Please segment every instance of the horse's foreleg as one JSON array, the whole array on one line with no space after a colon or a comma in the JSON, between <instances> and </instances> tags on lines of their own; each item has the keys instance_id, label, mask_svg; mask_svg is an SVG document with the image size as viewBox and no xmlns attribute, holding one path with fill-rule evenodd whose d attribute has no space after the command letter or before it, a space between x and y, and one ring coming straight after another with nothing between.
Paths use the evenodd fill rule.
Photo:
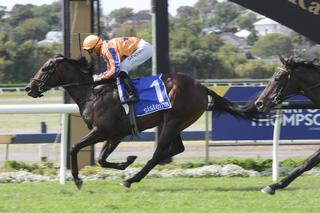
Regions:
<instances>
[{"instance_id":1,"label":"horse's foreleg","mask_svg":"<svg viewBox=\"0 0 320 213\"><path fill-rule=\"evenodd\" d=\"M163 129L161 133L157 147L153 155L153 156L139 172L131 178L123 182L122 185L127 186L125 187L130 187L132 183L141 181L157 164L163 160L173 156L184 151L184 147L182 143L181 137L176 132L173 140L172 137L172 133L170 130L169 132ZM172 147L171 143L177 143L177 145L173 146ZM171 149L167 146L170 146L171 144Z\"/></svg>"},{"instance_id":2,"label":"horse's foreleg","mask_svg":"<svg viewBox=\"0 0 320 213\"><path fill-rule=\"evenodd\" d=\"M87 146L92 145L102 140L102 139L100 136L100 134L96 128L93 128L87 135L79 140L79 142L73 145L71 151L71 161L72 173L76 186L80 189L82 185L82 180L79 178L78 173L78 168L77 155L79 151L83 148Z\"/></svg>"},{"instance_id":3,"label":"horse's foreleg","mask_svg":"<svg viewBox=\"0 0 320 213\"><path fill-rule=\"evenodd\" d=\"M126 168L136 160L137 156L129 156L127 157L127 161L122 163L117 163L107 162L106 160L108 157L115 149L119 144L121 142L121 138L119 138L117 139L109 140L105 142L101 151L99 157L98 161L101 166L101 167L108 168L112 168L122 170L126 169Z\"/></svg>"},{"instance_id":4,"label":"horse's foreleg","mask_svg":"<svg viewBox=\"0 0 320 213\"><path fill-rule=\"evenodd\" d=\"M282 189L288 186L289 184L303 173L311 169L315 166L320 162L320 149L319 149L306 160L304 162L301 166L298 167L294 170L287 176L280 181L274 184L268 186L263 189L262 188L262 192L272 195L275 193L275 190L280 189Z\"/></svg>"}]
</instances>

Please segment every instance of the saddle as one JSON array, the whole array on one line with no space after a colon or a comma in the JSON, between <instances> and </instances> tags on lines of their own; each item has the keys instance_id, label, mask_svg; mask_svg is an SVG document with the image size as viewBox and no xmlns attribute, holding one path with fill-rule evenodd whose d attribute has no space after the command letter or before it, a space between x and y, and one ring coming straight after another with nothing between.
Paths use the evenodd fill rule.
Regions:
<instances>
[{"instance_id":1,"label":"saddle","mask_svg":"<svg viewBox=\"0 0 320 213\"><path fill-rule=\"evenodd\" d=\"M164 83L161 79L161 75L153 75L139 78L132 81L137 93L139 96L139 101L135 103L131 104L123 103L122 105L124 109L126 114L128 115L132 134L136 136L139 132L136 122L136 117L140 117L148 115L158 111L168 109L172 107L169 99L167 93ZM116 86L118 93L119 99L122 103L125 99L124 95L126 90L120 81L121 80L117 78L111 82L109 80L108 82L113 84L114 85L111 87L104 86L106 82L101 82L96 86L94 88L94 94L98 95L101 94L101 95L111 89L113 90Z\"/></svg>"}]
</instances>

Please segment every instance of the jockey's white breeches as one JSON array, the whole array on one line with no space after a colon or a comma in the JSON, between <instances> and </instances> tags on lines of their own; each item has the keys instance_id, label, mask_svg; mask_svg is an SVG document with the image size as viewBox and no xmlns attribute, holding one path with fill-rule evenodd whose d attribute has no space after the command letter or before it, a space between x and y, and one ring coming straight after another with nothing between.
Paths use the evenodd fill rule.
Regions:
<instances>
[{"instance_id":1,"label":"jockey's white breeches","mask_svg":"<svg viewBox=\"0 0 320 213\"><path fill-rule=\"evenodd\" d=\"M128 73L133 70L146 61L150 58L152 57L153 51L152 45L142 39L138 42L137 49L129 56L123 60L120 64L120 70L125 72Z\"/></svg>"}]
</instances>

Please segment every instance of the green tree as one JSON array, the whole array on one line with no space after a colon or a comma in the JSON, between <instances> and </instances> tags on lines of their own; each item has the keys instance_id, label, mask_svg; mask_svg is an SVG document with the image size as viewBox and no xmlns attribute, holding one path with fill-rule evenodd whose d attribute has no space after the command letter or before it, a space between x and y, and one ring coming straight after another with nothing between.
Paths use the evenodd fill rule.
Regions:
<instances>
[{"instance_id":1,"label":"green tree","mask_svg":"<svg viewBox=\"0 0 320 213\"><path fill-rule=\"evenodd\" d=\"M171 71L174 72L182 72L191 74L192 72L192 67L191 69L192 63L192 57L189 49L185 48L180 48L182 49L177 49L174 51L170 51L170 63Z\"/></svg>"},{"instance_id":2,"label":"green tree","mask_svg":"<svg viewBox=\"0 0 320 213\"><path fill-rule=\"evenodd\" d=\"M137 36L136 27L129 24L122 24L121 27L116 30L113 31L111 35L113 37L131 36Z\"/></svg>"},{"instance_id":3,"label":"green tree","mask_svg":"<svg viewBox=\"0 0 320 213\"><path fill-rule=\"evenodd\" d=\"M307 50L303 56L305 58L309 60L313 60L315 59L320 60L320 45L316 45Z\"/></svg>"},{"instance_id":4,"label":"green tree","mask_svg":"<svg viewBox=\"0 0 320 213\"><path fill-rule=\"evenodd\" d=\"M46 5L46 4L39 6L35 7L32 9L34 18L35 17L41 17L42 20L47 23L50 29L50 31L61 31L62 23L61 4L61 2L60 1L56 1L49 5Z\"/></svg>"},{"instance_id":5,"label":"green tree","mask_svg":"<svg viewBox=\"0 0 320 213\"><path fill-rule=\"evenodd\" d=\"M25 5L15 4L10 13L10 16L8 20L10 25L13 27L15 27L17 26L24 21L31 18L34 18L33 11L33 7L35 7L34 5L28 4Z\"/></svg>"},{"instance_id":6,"label":"green tree","mask_svg":"<svg viewBox=\"0 0 320 213\"><path fill-rule=\"evenodd\" d=\"M276 56L281 55L287 57L291 55L293 50L293 45L290 39L290 37L280 34L275 33L273 34L269 34L265 36L264 36L257 41L252 48L252 52L253 54L261 57L265 57Z\"/></svg>"},{"instance_id":7,"label":"green tree","mask_svg":"<svg viewBox=\"0 0 320 213\"><path fill-rule=\"evenodd\" d=\"M216 0L199 0L195 3L194 8L197 10L200 17L201 18L206 19L208 14L212 13L214 11L216 4L217 6L218 1Z\"/></svg>"},{"instance_id":8,"label":"green tree","mask_svg":"<svg viewBox=\"0 0 320 213\"><path fill-rule=\"evenodd\" d=\"M276 70L277 65L273 64L268 64L262 61L249 61L249 62L244 64L240 64L237 68L237 72L239 76L239 77L246 78L270 78Z\"/></svg>"},{"instance_id":9,"label":"green tree","mask_svg":"<svg viewBox=\"0 0 320 213\"><path fill-rule=\"evenodd\" d=\"M122 23L129 17L133 15L133 10L132 8L128 8L124 7L124 8L117 9L112 11L108 16L110 20L114 18L117 23Z\"/></svg>"},{"instance_id":10,"label":"green tree","mask_svg":"<svg viewBox=\"0 0 320 213\"><path fill-rule=\"evenodd\" d=\"M235 22L241 29L245 29L252 30L253 28L253 23L256 22L257 19L256 14L252 13L253 12L244 11L236 17Z\"/></svg>"},{"instance_id":11,"label":"green tree","mask_svg":"<svg viewBox=\"0 0 320 213\"><path fill-rule=\"evenodd\" d=\"M232 73L231 77L237 77L237 73L236 70L238 65L241 64L245 64L247 61L245 55L242 50L232 45L228 44L221 46L217 54L219 59L223 62L225 69ZM231 76L229 75L228 75L229 77Z\"/></svg>"},{"instance_id":12,"label":"green tree","mask_svg":"<svg viewBox=\"0 0 320 213\"><path fill-rule=\"evenodd\" d=\"M182 19L188 20L190 19L194 19L198 17L198 12L194 7L188 6L182 6L177 9L177 18Z\"/></svg>"},{"instance_id":13,"label":"green tree","mask_svg":"<svg viewBox=\"0 0 320 213\"><path fill-rule=\"evenodd\" d=\"M42 40L44 39L47 32L48 32L49 28L48 24L43 20L40 18L32 18L26 20L16 27L13 31L14 40L21 42L28 40L38 40L36 41Z\"/></svg>"},{"instance_id":14,"label":"green tree","mask_svg":"<svg viewBox=\"0 0 320 213\"><path fill-rule=\"evenodd\" d=\"M195 78L221 78L230 77L231 72L230 74L227 70L224 69L223 62L221 62L215 53L211 51L207 50L196 50L192 52L192 59L193 65L192 63L193 71L192 76Z\"/></svg>"},{"instance_id":15,"label":"green tree","mask_svg":"<svg viewBox=\"0 0 320 213\"><path fill-rule=\"evenodd\" d=\"M259 40L259 38L255 29L252 29L251 33L250 34L246 39L247 43L252 46L256 43L255 42Z\"/></svg>"},{"instance_id":16,"label":"green tree","mask_svg":"<svg viewBox=\"0 0 320 213\"><path fill-rule=\"evenodd\" d=\"M136 27L136 31L137 33L136 32L137 37L142 38L146 41L150 43L152 43L152 27L151 22L149 22L141 24Z\"/></svg>"},{"instance_id":17,"label":"green tree","mask_svg":"<svg viewBox=\"0 0 320 213\"><path fill-rule=\"evenodd\" d=\"M217 52L221 46L225 45L218 35L212 34L206 34L198 39L197 44L198 49L203 49L210 50L214 52Z\"/></svg>"},{"instance_id":18,"label":"green tree","mask_svg":"<svg viewBox=\"0 0 320 213\"><path fill-rule=\"evenodd\" d=\"M186 48L192 50L196 49L197 45L196 39L197 41L197 36L195 35L193 35L193 33L190 29L184 28L180 28L173 31L171 31L169 35L170 39L170 49L174 51L176 49L181 49Z\"/></svg>"},{"instance_id":19,"label":"green tree","mask_svg":"<svg viewBox=\"0 0 320 213\"><path fill-rule=\"evenodd\" d=\"M6 13L6 7L0 5L0 23L2 19Z\"/></svg>"},{"instance_id":20,"label":"green tree","mask_svg":"<svg viewBox=\"0 0 320 213\"><path fill-rule=\"evenodd\" d=\"M234 19L240 14L241 10L244 10L241 7L233 3L227 2L220 2L222 3L218 3L215 8L215 18L218 23L225 23L227 24L233 22Z\"/></svg>"}]
</instances>

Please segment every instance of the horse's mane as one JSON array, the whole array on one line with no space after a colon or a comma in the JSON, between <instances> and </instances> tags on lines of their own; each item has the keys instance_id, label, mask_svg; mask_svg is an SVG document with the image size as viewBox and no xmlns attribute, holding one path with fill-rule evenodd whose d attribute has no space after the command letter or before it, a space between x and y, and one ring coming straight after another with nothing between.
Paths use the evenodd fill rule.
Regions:
<instances>
[{"instance_id":1,"label":"horse's mane","mask_svg":"<svg viewBox=\"0 0 320 213\"><path fill-rule=\"evenodd\" d=\"M94 72L94 65L93 63L88 61L85 56L80 56L76 59L69 58L64 56L65 55L59 54L54 57L57 58L61 57L65 60L69 61L70 62L76 66L81 70L83 70L87 72L87 73L92 75Z\"/></svg>"},{"instance_id":2,"label":"horse's mane","mask_svg":"<svg viewBox=\"0 0 320 213\"><path fill-rule=\"evenodd\" d=\"M311 60L306 60L290 58L286 63L287 66L293 68L298 67L302 67L310 69L315 69L319 71L320 71L320 65L318 59L316 59L309 61Z\"/></svg>"}]
</instances>

